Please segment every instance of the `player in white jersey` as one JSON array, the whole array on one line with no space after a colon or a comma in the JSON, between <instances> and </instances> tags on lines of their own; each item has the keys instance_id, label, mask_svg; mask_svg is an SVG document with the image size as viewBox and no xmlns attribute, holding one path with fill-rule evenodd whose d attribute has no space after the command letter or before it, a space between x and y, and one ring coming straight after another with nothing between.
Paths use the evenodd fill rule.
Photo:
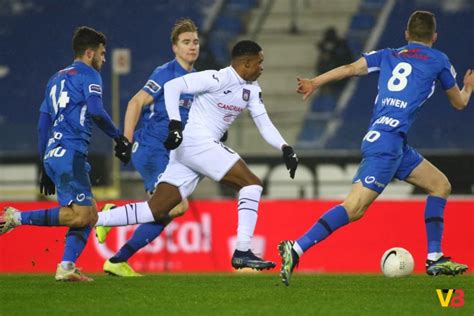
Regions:
<instances>
[{"instance_id":1,"label":"player in white jersey","mask_svg":"<svg viewBox=\"0 0 474 316\"><path fill-rule=\"evenodd\" d=\"M192 193L201 179L206 176L216 181L227 184L239 190L238 207L238 224L236 248L232 258L232 266L237 269L247 267L259 270L276 267L274 262L262 260L251 251L251 243L257 219L258 206L263 188L261 180L251 171L237 153L223 145L219 140L239 114L248 108L256 125L264 139L272 146L283 152L283 159L293 179L298 163L298 159L291 146L287 144L269 118L262 100L261 90L256 80L262 74L264 56L261 48L255 41L239 41L233 48L231 66L217 71L212 70L192 73L170 81L165 84L165 103L170 120L168 137L164 145L171 149L176 149L171 152L170 161L156 188L155 192L148 202L132 203L112 210L99 215L97 226L119 226L156 221L167 217L170 210ZM195 94L195 99L183 134L179 111L179 96L184 93Z\"/></svg>"}]
</instances>

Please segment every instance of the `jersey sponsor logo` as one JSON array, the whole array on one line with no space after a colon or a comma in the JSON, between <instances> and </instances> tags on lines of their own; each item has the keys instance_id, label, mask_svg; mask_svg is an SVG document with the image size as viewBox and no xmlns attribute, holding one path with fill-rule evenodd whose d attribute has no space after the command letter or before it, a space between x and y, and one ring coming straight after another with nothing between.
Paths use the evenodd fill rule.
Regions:
<instances>
[{"instance_id":1,"label":"jersey sponsor logo","mask_svg":"<svg viewBox=\"0 0 474 316\"><path fill-rule=\"evenodd\" d=\"M144 88L149 90L153 93L157 93L161 88L161 86L154 81L152 80L148 80L145 85Z\"/></svg>"},{"instance_id":2,"label":"jersey sponsor logo","mask_svg":"<svg viewBox=\"0 0 474 316\"><path fill-rule=\"evenodd\" d=\"M237 116L238 115L232 114L226 114L223 118L224 121L226 122L230 122L230 123L234 121Z\"/></svg>"},{"instance_id":3,"label":"jersey sponsor logo","mask_svg":"<svg viewBox=\"0 0 474 316\"><path fill-rule=\"evenodd\" d=\"M393 127L397 127L400 123L400 121L399 120L384 116L383 116L379 118L372 124L375 125L387 125Z\"/></svg>"},{"instance_id":4,"label":"jersey sponsor logo","mask_svg":"<svg viewBox=\"0 0 474 316\"><path fill-rule=\"evenodd\" d=\"M90 84L89 87L89 93L95 93L101 95L102 95L102 89L100 85L96 84Z\"/></svg>"},{"instance_id":5,"label":"jersey sponsor logo","mask_svg":"<svg viewBox=\"0 0 474 316\"><path fill-rule=\"evenodd\" d=\"M242 94L242 99L245 101L249 101L250 97L250 90L244 88Z\"/></svg>"},{"instance_id":6,"label":"jersey sponsor logo","mask_svg":"<svg viewBox=\"0 0 474 316\"><path fill-rule=\"evenodd\" d=\"M404 109L407 107L408 103L405 101L399 99L393 98L385 98L383 99L382 100L382 105L385 106L391 106Z\"/></svg>"},{"instance_id":7,"label":"jersey sponsor logo","mask_svg":"<svg viewBox=\"0 0 474 316\"><path fill-rule=\"evenodd\" d=\"M217 105L219 108L230 111L237 112L239 113L243 111L244 110L240 107L234 105L230 105L219 102Z\"/></svg>"}]
</instances>

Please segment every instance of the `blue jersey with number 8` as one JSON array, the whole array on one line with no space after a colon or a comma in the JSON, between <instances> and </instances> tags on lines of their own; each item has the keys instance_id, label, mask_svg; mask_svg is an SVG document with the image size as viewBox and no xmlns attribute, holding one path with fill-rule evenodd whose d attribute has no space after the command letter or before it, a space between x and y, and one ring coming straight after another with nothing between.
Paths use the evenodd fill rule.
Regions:
<instances>
[{"instance_id":1,"label":"blue jersey with number 8","mask_svg":"<svg viewBox=\"0 0 474 316\"><path fill-rule=\"evenodd\" d=\"M44 100L41 106L40 111L50 115L53 123L51 133L47 148L46 153L59 145L66 149L72 149L87 155L87 152L92 132L92 126L91 117L87 110L87 106L86 102L89 96L94 95L102 97L102 80L100 74L93 68L80 61L75 61L74 63L58 72L51 77L46 87Z\"/></svg>"},{"instance_id":2,"label":"blue jersey with number 8","mask_svg":"<svg viewBox=\"0 0 474 316\"><path fill-rule=\"evenodd\" d=\"M455 77L456 73L447 56L440 51L421 44L410 43L406 46L396 49L385 49L365 54L369 73L379 71L378 92L369 128L369 133L365 136L375 141L378 135L377 131L396 133L405 138L421 107L428 98L434 93L436 82L439 81L443 89L447 90L456 85Z\"/></svg>"}]
</instances>

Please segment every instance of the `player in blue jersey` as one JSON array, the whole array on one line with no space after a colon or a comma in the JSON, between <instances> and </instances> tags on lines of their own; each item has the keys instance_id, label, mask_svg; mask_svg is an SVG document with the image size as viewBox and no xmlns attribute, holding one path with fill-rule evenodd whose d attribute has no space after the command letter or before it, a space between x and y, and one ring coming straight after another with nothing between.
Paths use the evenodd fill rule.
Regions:
<instances>
[{"instance_id":1,"label":"player in blue jersey","mask_svg":"<svg viewBox=\"0 0 474 316\"><path fill-rule=\"evenodd\" d=\"M39 129L39 148L42 169L40 184L40 192L49 196L56 192L60 207L24 212L20 212L11 207L4 209L0 214L0 235L5 233L20 225L49 226L66 226L70 227L66 237L65 251L61 262L57 267L55 279L59 281L93 281L86 276L74 265L85 246L91 229L97 221L97 207L92 195L89 176L90 166L87 160L88 149L92 130L92 121L117 143L115 149L117 157L126 163L130 160L131 145L116 127L103 107L102 98L102 80L99 72L105 60L106 39L104 34L88 27L80 27L74 32L73 40L74 62L52 76L47 85L43 102L40 109Z\"/></svg>"},{"instance_id":2,"label":"player in blue jersey","mask_svg":"<svg viewBox=\"0 0 474 316\"><path fill-rule=\"evenodd\" d=\"M444 255L441 248L441 242L443 231L443 215L446 202L451 190L450 182L443 173L420 155L415 149L407 145L407 133L424 102L433 94L436 82L439 81L453 107L459 110L464 109L467 105L474 87L474 73L469 69L464 78L464 86L461 91L456 84L454 69L446 55L431 47L437 38L435 17L431 12L417 11L410 16L405 34L408 44L398 49L384 49L366 54L354 63L339 67L311 79L298 79L298 93L303 94L305 99L312 94L314 90L329 82L353 76L361 76L375 71L379 71L378 94L368 131L361 144L362 161L354 178L352 190L342 204L327 211L305 234L295 241L284 241L280 243L279 250L282 260L281 274L284 284L289 285L291 275L302 254L341 227L362 217L368 208L393 178L398 178L425 190L428 194L425 211L425 218L428 246L426 272L430 275L446 274L453 275L463 273L468 267L453 261Z\"/></svg>"},{"instance_id":3,"label":"player in blue jersey","mask_svg":"<svg viewBox=\"0 0 474 316\"><path fill-rule=\"evenodd\" d=\"M175 59L156 68L140 91L129 101L125 117L124 135L129 139L133 140L132 161L134 166L143 178L146 192L151 196L160 177L169 162L169 150L165 148L164 143L168 135L169 118L165 108L163 88L166 82L194 71L193 66L199 55L199 45L198 30L193 21L189 19L180 19L175 24L171 32L171 42L173 51L175 55ZM188 203L186 198L170 212L170 217L160 222L143 224L138 227L131 238L121 248L116 254L104 263L104 271L113 275L127 277L142 276L133 270L127 262L130 257L160 235L164 228L173 218L183 215L188 210ZM194 96L190 94L182 94L180 98L180 112L183 124L186 124L190 107ZM99 242L104 242L110 228L98 226L96 232ZM141 123L141 128L135 130L139 119Z\"/></svg>"}]
</instances>

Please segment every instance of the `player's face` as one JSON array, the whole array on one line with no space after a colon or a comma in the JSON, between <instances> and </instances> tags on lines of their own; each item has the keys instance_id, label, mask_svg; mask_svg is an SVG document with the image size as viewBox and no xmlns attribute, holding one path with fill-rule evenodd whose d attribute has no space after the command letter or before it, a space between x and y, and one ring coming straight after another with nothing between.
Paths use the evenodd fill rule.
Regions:
<instances>
[{"instance_id":1,"label":"player's face","mask_svg":"<svg viewBox=\"0 0 474 316\"><path fill-rule=\"evenodd\" d=\"M102 67L103 63L105 63L105 54L106 50L104 45L102 44L100 44L99 48L96 50L94 52L91 63L92 67L98 71L100 71Z\"/></svg>"},{"instance_id":2,"label":"player's face","mask_svg":"<svg viewBox=\"0 0 474 316\"><path fill-rule=\"evenodd\" d=\"M260 51L258 55L255 55L248 58L246 66L248 69L247 76L246 80L253 81L257 80L260 75L262 74L263 70L263 66L264 56L262 51Z\"/></svg>"},{"instance_id":3,"label":"player's face","mask_svg":"<svg viewBox=\"0 0 474 316\"><path fill-rule=\"evenodd\" d=\"M198 36L197 32L184 32L186 33L181 33L178 37L177 43L173 45L173 51L175 54L177 59L191 65L198 59L199 55L200 45Z\"/></svg>"}]
</instances>

